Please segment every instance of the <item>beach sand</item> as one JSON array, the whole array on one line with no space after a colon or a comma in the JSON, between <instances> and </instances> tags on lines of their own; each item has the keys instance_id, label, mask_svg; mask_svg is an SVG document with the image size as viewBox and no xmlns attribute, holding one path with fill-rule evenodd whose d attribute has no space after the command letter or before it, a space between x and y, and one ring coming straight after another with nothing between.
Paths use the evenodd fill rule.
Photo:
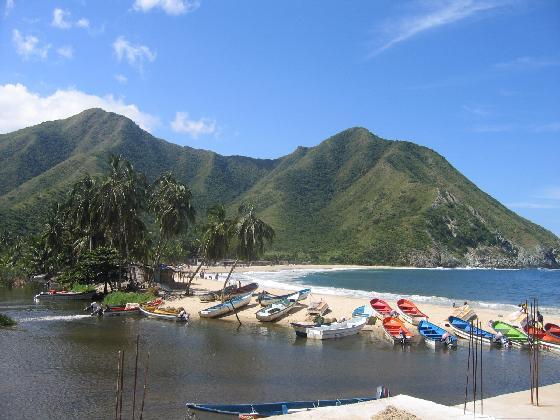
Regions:
<instances>
[{"instance_id":1,"label":"beach sand","mask_svg":"<svg viewBox=\"0 0 560 420\"><path fill-rule=\"evenodd\" d=\"M330 310L325 316L329 318L346 319L350 318L353 310L362 305L369 305L369 301L366 299L343 296L315 294L312 288L312 294L288 315L279 320L274 324L290 327L290 322L302 321L306 319L306 312L307 306L310 302L322 299L328 303ZM199 278L198 274L193 281L191 288L195 292L213 291L221 289L227 273L230 269L221 266L217 267L204 268L207 277L212 273L221 273L220 280ZM236 268L235 273L249 272L291 270L300 269L333 269L356 268L371 268L373 267L333 265L277 265L273 266L257 266ZM198 318L198 311L214 305L220 302L201 302L197 296L192 296L166 302L166 306L183 307L190 314L191 319ZM428 315L430 321L445 328L446 321L453 311L453 307L423 303L418 304L419 309ZM502 320L507 322L510 312L476 307L474 309L483 325L483 329L488 329L488 320ZM237 312L241 323L266 325L270 323L257 321L255 314L261 307L254 297L250 304ZM544 313L545 321L560 324L560 316L554 316ZM363 329L375 331L381 335L380 321L374 325L368 325ZM231 313L217 320L231 322L237 322L235 314ZM266 288L268 292L275 294L285 294L290 292L286 290ZM389 305L397 310L396 301L388 300ZM457 304L463 304L459 300Z\"/></svg>"}]
</instances>

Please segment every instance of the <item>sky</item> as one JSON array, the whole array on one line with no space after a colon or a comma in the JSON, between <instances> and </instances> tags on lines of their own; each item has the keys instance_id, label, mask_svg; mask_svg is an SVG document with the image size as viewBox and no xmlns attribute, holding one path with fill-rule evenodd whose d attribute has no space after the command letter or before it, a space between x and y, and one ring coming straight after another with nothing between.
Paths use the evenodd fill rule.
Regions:
<instances>
[{"instance_id":1,"label":"sky","mask_svg":"<svg viewBox=\"0 0 560 420\"><path fill-rule=\"evenodd\" d=\"M234 0L82 0L66 1L0 0L0 71L0 134L49 120L64 118L96 106L128 116L154 135L174 143L212 150L225 155L235 154L272 159L292 152L298 146L313 146L348 127L361 126L386 139L409 140L436 150L475 184L519 214L560 235L560 2L555 0L480 0L430 1Z\"/></svg>"}]
</instances>

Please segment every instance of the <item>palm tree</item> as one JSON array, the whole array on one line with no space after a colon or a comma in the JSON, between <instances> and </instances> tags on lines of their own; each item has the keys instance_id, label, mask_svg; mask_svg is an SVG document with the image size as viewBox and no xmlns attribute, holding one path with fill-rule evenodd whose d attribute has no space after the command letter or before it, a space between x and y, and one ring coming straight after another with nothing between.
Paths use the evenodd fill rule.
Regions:
<instances>
[{"instance_id":1,"label":"palm tree","mask_svg":"<svg viewBox=\"0 0 560 420\"><path fill-rule=\"evenodd\" d=\"M99 225L98 214L95 210L95 198L97 193L99 182L87 175L73 185L66 203L66 215L74 241L74 246L79 255L86 249L92 252L94 245L94 239L99 240L102 235L99 229Z\"/></svg>"},{"instance_id":2,"label":"palm tree","mask_svg":"<svg viewBox=\"0 0 560 420\"><path fill-rule=\"evenodd\" d=\"M176 181L172 174L168 172L162 175L154 182L151 193L149 206L151 211L155 216L156 220L159 225L159 238L154 258L156 270L159 274L159 267L162 250L163 250L171 238L187 230L189 224L193 224L195 219L195 210L191 203L192 195L190 189L185 185Z\"/></svg>"}]
</instances>

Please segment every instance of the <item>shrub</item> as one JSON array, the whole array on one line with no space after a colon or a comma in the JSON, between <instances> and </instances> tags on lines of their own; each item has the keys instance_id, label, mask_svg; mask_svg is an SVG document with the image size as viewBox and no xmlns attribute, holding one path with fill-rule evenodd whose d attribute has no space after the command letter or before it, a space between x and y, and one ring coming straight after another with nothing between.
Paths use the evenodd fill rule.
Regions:
<instances>
[{"instance_id":1,"label":"shrub","mask_svg":"<svg viewBox=\"0 0 560 420\"><path fill-rule=\"evenodd\" d=\"M121 306L127 303L144 303L152 300L156 298L154 294L148 293L124 292L115 291L105 296L103 303L109 306Z\"/></svg>"},{"instance_id":2,"label":"shrub","mask_svg":"<svg viewBox=\"0 0 560 420\"><path fill-rule=\"evenodd\" d=\"M6 315L4 315L0 313L0 327L6 327L16 325L16 323L13 319Z\"/></svg>"}]
</instances>

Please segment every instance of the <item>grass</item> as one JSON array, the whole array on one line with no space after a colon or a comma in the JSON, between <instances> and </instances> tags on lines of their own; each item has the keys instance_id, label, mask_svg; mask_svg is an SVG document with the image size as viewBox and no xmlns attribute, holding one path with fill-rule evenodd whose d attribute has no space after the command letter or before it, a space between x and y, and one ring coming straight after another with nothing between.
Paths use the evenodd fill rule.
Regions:
<instances>
[{"instance_id":1,"label":"grass","mask_svg":"<svg viewBox=\"0 0 560 420\"><path fill-rule=\"evenodd\" d=\"M95 286L93 285L91 285L75 283L76 284L73 284L70 290L73 292L81 293L86 292L95 291Z\"/></svg>"},{"instance_id":2,"label":"grass","mask_svg":"<svg viewBox=\"0 0 560 420\"><path fill-rule=\"evenodd\" d=\"M11 326L16 325L16 323L13 319L6 315L4 315L0 313L0 327L7 327Z\"/></svg>"},{"instance_id":3,"label":"grass","mask_svg":"<svg viewBox=\"0 0 560 420\"><path fill-rule=\"evenodd\" d=\"M124 305L127 303L144 303L152 300L156 298L156 296L150 293L123 292L116 291L109 294L104 298L103 303L110 306L119 306Z\"/></svg>"}]
</instances>

